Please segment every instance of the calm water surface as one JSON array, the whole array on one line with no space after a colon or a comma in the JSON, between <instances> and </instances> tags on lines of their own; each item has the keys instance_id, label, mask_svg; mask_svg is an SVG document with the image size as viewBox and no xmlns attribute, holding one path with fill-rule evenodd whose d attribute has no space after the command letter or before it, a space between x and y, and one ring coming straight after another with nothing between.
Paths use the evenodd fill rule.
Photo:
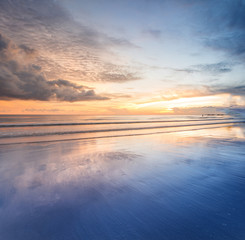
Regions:
<instances>
[{"instance_id":1,"label":"calm water surface","mask_svg":"<svg viewBox=\"0 0 245 240\"><path fill-rule=\"evenodd\" d=\"M245 126L242 119L232 119L228 117L206 119L199 117L158 117L154 116L132 117L79 117L75 118L47 117L24 116L19 118L14 116L0 117L0 240L48 240L103 239L134 240L139 239L194 240L198 239L205 240L245 240ZM121 128L135 128L131 130L94 132L94 130ZM67 123L84 123L113 122L99 125L70 125ZM68 128L79 128L76 133L56 134L60 132L70 131ZM195 125L203 122L210 123L218 121L222 124ZM50 124L49 129L44 130L44 124ZM51 123L65 123L65 125L51 125ZM158 128L144 129L149 126L158 126ZM11 123L16 126L3 126ZM91 130L85 132L85 127ZM136 121L142 123L128 123Z\"/></svg>"}]
</instances>

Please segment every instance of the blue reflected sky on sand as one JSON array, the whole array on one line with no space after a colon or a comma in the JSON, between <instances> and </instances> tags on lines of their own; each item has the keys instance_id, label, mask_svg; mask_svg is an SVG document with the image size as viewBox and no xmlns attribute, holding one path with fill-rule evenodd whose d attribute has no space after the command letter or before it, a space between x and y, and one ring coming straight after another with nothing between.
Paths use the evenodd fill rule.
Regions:
<instances>
[{"instance_id":1,"label":"blue reflected sky on sand","mask_svg":"<svg viewBox=\"0 0 245 240\"><path fill-rule=\"evenodd\" d=\"M0 145L0 239L8 240L95 239L189 239L213 239L218 240L245 239L245 223L244 219L245 209L245 168L244 127L240 126L220 128L146 136L98 139L79 141L56 142L33 144Z\"/></svg>"}]
</instances>

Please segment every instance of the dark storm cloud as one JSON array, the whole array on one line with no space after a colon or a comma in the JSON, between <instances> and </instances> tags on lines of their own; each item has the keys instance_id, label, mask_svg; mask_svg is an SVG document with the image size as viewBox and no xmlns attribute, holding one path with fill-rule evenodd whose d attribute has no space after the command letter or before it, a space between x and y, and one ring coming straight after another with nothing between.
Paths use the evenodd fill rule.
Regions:
<instances>
[{"instance_id":1,"label":"dark storm cloud","mask_svg":"<svg viewBox=\"0 0 245 240\"><path fill-rule=\"evenodd\" d=\"M78 85L66 80L58 80L48 81L42 73L39 66L25 62L25 56L31 54L36 51L26 46L25 47L16 45L7 38L0 34L0 47L1 45L0 54L0 99L22 99L29 100L27 99L47 101L50 100L67 101L72 102L76 101L97 100L104 100L109 99L95 94L94 90L86 90L86 87Z\"/></svg>"}]
</instances>

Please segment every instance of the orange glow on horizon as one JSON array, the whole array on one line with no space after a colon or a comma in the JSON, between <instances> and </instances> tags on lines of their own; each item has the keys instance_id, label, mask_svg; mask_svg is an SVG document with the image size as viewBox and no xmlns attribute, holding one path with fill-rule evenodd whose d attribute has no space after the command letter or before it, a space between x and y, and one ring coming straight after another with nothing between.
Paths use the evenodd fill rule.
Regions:
<instances>
[{"instance_id":1,"label":"orange glow on horizon","mask_svg":"<svg viewBox=\"0 0 245 240\"><path fill-rule=\"evenodd\" d=\"M101 101L68 102L49 101L19 100L1 101L0 113L3 114L70 114L93 115L110 115L117 114L121 115L138 114L140 115L145 114L175 114L175 108L179 109L178 114L185 114L186 109L193 108L214 107L229 107L232 101L238 104L244 104L239 97L233 97L228 94L220 94L218 95L187 97L163 101L151 101L143 103L137 103L135 99L123 99L124 101L113 100Z\"/></svg>"}]
</instances>

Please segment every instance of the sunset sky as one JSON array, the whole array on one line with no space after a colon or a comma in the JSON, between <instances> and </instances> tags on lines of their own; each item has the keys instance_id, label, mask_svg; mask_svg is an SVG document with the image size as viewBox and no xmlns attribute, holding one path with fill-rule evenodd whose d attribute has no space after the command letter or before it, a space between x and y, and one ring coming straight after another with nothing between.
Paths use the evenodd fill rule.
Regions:
<instances>
[{"instance_id":1,"label":"sunset sky","mask_svg":"<svg viewBox=\"0 0 245 240\"><path fill-rule=\"evenodd\" d=\"M0 0L0 114L187 114L220 113L227 109L245 109L245 1L241 0Z\"/></svg>"}]
</instances>

